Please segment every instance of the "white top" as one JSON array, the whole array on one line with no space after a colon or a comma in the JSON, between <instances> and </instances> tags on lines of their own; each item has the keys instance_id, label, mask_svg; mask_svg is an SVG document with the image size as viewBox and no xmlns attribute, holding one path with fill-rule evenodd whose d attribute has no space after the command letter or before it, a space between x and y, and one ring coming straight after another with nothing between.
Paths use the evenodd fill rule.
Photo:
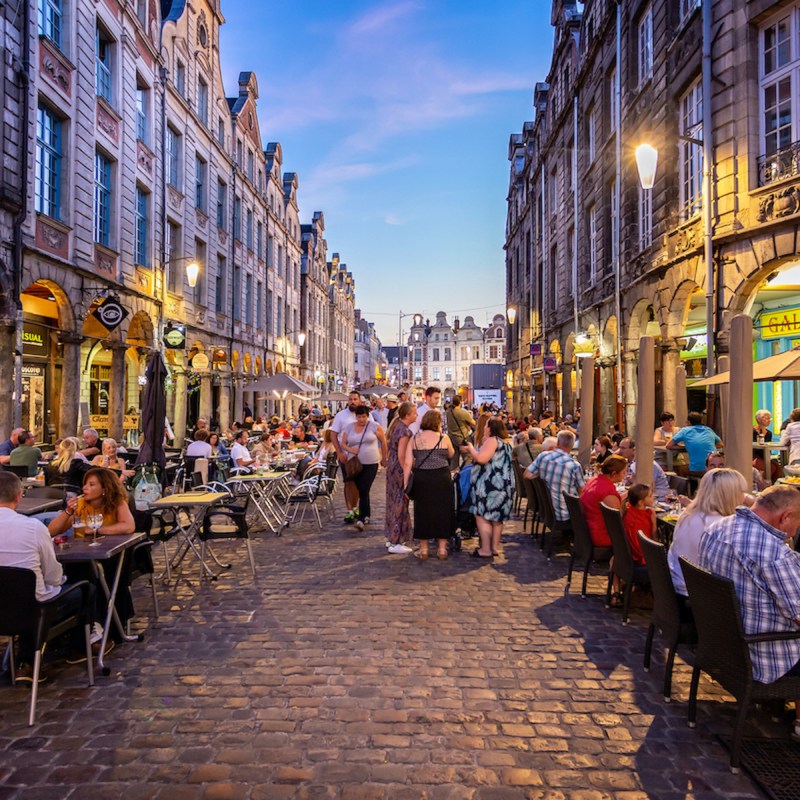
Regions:
<instances>
[{"instance_id":1,"label":"white top","mask_svg":"<svg viewBox=\"0 0 800 800\"><path fill-rule=\"evenodd\" d=\"M32 570L36 576L36 599L41 602L51 599L59 594L64 578L62 567L56 559L53 542L45 525L38 520L21 515L7 507L0 507L0 566L18 567Z\"/></svg>"},{"instance_id":2,"label":"white top","mask_svg":"<svg viewBox=\"0 0 800 800\"><path fill-rule=\"evenodd\" d=\"M338 434L340 438L343 431L352 424L356 422L356 414L348 409L350 408L344 408L336 414L330 428L334 432Z\"/></svg>"},{"instance_id":3,"label":"white top","mask_svg":"<svg viewBox=\"0 0 800 800\"><path fill-rule=\"evenodd\" d=\"M385 431L388 426L388 420L389 408L384 408L382 409L374 409L371 413L371 418L380 425Z\"/></svg>"},{"instance_id":4,"label":"white top","mask_svg":"<svg viewBox=\"0 0 800 800\"><path fill-rule=\"evenodd\" d=\"M238 463L241 458L248 463L253 460L251 455L246 446L237 441L232 447L230 451L231 460L234 466L242 466Z\"/></svg>"},{"instance_id":5,"label":"white top","mask_svg":"<svg viewBox=\"0 0 800 800\"><path fill-rule=\"evenodd\" d=\"M211 445L209 445L207 441L203 441L197 440L198 441L193 441L187 446L186 455L192 457L211 458L212 454L213 454Z\"/></svg>"},{"instance_id":6,"label":"white top","mask_svg":"<svg viewBox=\"0 0 800 800\"><path fill-rule=\"evenodd\" d=\"M800 460L800 422L790 422L781 434L780 443L781 446L789 446L789 460L790 464L796 460Z\"/></svg>"},{"instance_id":7,"label":"white top","mask_svg":"<svg viewBox=\"0 0 800 800\"><path fill-rule=\"evenodd\" d=\"M437 410L442 418L442 432L446 434L445 421L445 416L440 407L433 409L426 403L424 402L417 407L417 420L408 426L412 434L415 435L420 431L421 422L426 412L432 410Z\"/></svg>"},{"instance_id":8,"label":"white top","mask_svg":"<svg viewBox=\"0 0 800 800\"><path fill-rule=\"evenodd\" d=\"M678 558L682 557L695 563L699 561L699 545L702 534L714 523L725 517L715 514L690 513L683 515L678 521L673 536L672 543L668 552L668 562L674 586L677 593L688 597L688 593Z\"/></svg>"}]
</instances>

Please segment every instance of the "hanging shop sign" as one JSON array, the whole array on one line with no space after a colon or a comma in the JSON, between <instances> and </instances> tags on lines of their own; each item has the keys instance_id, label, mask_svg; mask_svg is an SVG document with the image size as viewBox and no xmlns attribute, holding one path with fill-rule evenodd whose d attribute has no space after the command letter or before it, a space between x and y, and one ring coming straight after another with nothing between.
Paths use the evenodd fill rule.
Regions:
<instances>
[{"instance_id":1,"label":"hanging shop sign","mask_svg":"<svg viewBox=\"0 0 800 800\"><path fill-rule=\"evenodd\" d=\"M186 330L184 325L168 325L164 333L163 340L166 349L177 350L185 349L186 339Z\"/></svg>"},{"instance_id":2,"label":"hanging shop sign","mask_svg":"<svg viewBox=\"0 0 800 800\"><path fill-rule=\"evenodd\" d=\"M800 334L800 308L789 308L778 311L762 313L760 319L761 337L764 339L779 338L793 336Z\"/></svg>"},{"instance_id":3,"label":"hanging shop sign","mask_svg":"<svg viewBox=\"0 0 800 800\"><path fill-rule=\"evenodd\" d=\"M546 356L543 360L544 371L548 373L555 373L557 370L557 361L555 357Z\"/></svg>"},{"instance_id":4,"label":"hanging shop sign","mask_svg":"<svg viewBox=\"0 0 800 800\"><path fill-rule=\"evenodd\" d=\"M124 320L128 316L128 312L121 304L118 299L112 296L109 296L102 299L96 307L91 312L92 316L98 321L110 332L116 329Z\"/></svg>"},{"instance_id":5,"label":"hanging shop sign","mask_svg":"<svg viewBox=\"0 0 800 800\"><path fill-rule=\"evenodd\" d=\"M24 322L22 335L23 351L23 356L30 356L47 358L49 354L50 344L50 338L48 329L42 326L27 322Z\"/></svg>"},{"instance_id":6,"label":"hanging shop sign","mask_svg":"<svg viewBox=\"0 0 800 800\"><path fill-rule=\"evenodd\" d=\"M193 369L199 372L204 372L208 370L210 363L208 356L204 353L200 352L193 357L191 362Z\"/></svg>"},{"instance_id":7,"label":"hanging shop sign","mask_svg":"<svg viewBox=\"0 0 800 800\"><path fill-rule=\"evenodd\" d=\"M540 342L536 344L530 344L530 357L536 357L541 356L543 351L543 346Z\"/></svg>"},{"instance_id":8,"label":"hanging shop sign","mask_svg":"<svg viewBox=\"0 0 800 800\"><path fill-rule=\"evenodd\" d=\"M105 414L93 414L89 416L89 426L97 430L108 430L109 424L109 416ZM139 415L124 415L123 420L123 430L138 430L139 426Z\"/></svg>"}]
</instances>

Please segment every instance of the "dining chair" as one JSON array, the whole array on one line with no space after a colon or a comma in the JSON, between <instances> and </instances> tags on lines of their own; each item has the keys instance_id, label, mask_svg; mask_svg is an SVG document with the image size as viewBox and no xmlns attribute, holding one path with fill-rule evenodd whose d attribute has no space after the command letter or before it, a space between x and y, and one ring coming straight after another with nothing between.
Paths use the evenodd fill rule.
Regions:
<instances>
[{"instance_id":1,"label":"dining chair","mask_svg":"<svg viewBox=\"0 0 800 800\"><path fill-rule=\"evenodd\" d=\"M590 568L593 563L608 562L608 548L594 547L579 497L564 492L563 496L569 512L573 535L568 573L564 593L565 595L569 593L573 568L576 560L583 563L583 573L581 597L586 598L587 585Z\"/></svg>"}]
</instances>

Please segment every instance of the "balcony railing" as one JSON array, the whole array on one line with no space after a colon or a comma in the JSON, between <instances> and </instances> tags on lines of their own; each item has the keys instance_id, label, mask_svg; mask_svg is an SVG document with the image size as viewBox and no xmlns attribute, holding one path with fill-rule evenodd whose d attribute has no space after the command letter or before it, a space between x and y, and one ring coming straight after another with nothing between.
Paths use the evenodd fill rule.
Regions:
<instances>
[{"instance_id":1,"label":"balcony railing","mask_svg":"<svg viewBox=\"0 0 800 800\"><path fill-rule=\"evenodd\" d=\"M800 142L796 142L779 150L773 154L760 156L757 161L759 186L766 186L775 182L800 174Z\"/></svg>"}]
</instances>

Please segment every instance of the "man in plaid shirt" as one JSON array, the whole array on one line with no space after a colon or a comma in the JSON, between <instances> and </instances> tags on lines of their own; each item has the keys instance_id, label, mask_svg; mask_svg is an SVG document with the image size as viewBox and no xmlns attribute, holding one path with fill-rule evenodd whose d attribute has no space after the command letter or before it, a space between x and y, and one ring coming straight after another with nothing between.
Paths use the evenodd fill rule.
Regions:
<instances>
[{"instance_id":1,"label":"man in plaid shirt","mask_svg":"<svg viewBox=\"0 0 800 800\"><path fill-rule=\"evenodd\" d=\"M732 579L741 607L745 635L800 630L800 555L787 545L800 526L800 492L793 486L770 486L760 495L751 509L741 505L733 515L714 524L700 537L699 564L715 574ZM750 644L750 648L755 680L769 684L787 674L800 675L800 639ZM795 736L800 738L800 703L798 703Z\"/></svg>"},{"instance_id":2,"label":"man in plaid shirt","mask_svg":"<svg viewBox=\"0 0 800 800\"><path fill-rule=\"evenodd\" d=\"M563 523L570 518L563 496L564 491L577 497L585 486L585 481L582 468L570 455L575 442L575 435L568 431L562 431L558 433L556 450L541 452L525 472L525 477L541 477L549 488L556 520Z\"/></svg>"}]
</instances>

